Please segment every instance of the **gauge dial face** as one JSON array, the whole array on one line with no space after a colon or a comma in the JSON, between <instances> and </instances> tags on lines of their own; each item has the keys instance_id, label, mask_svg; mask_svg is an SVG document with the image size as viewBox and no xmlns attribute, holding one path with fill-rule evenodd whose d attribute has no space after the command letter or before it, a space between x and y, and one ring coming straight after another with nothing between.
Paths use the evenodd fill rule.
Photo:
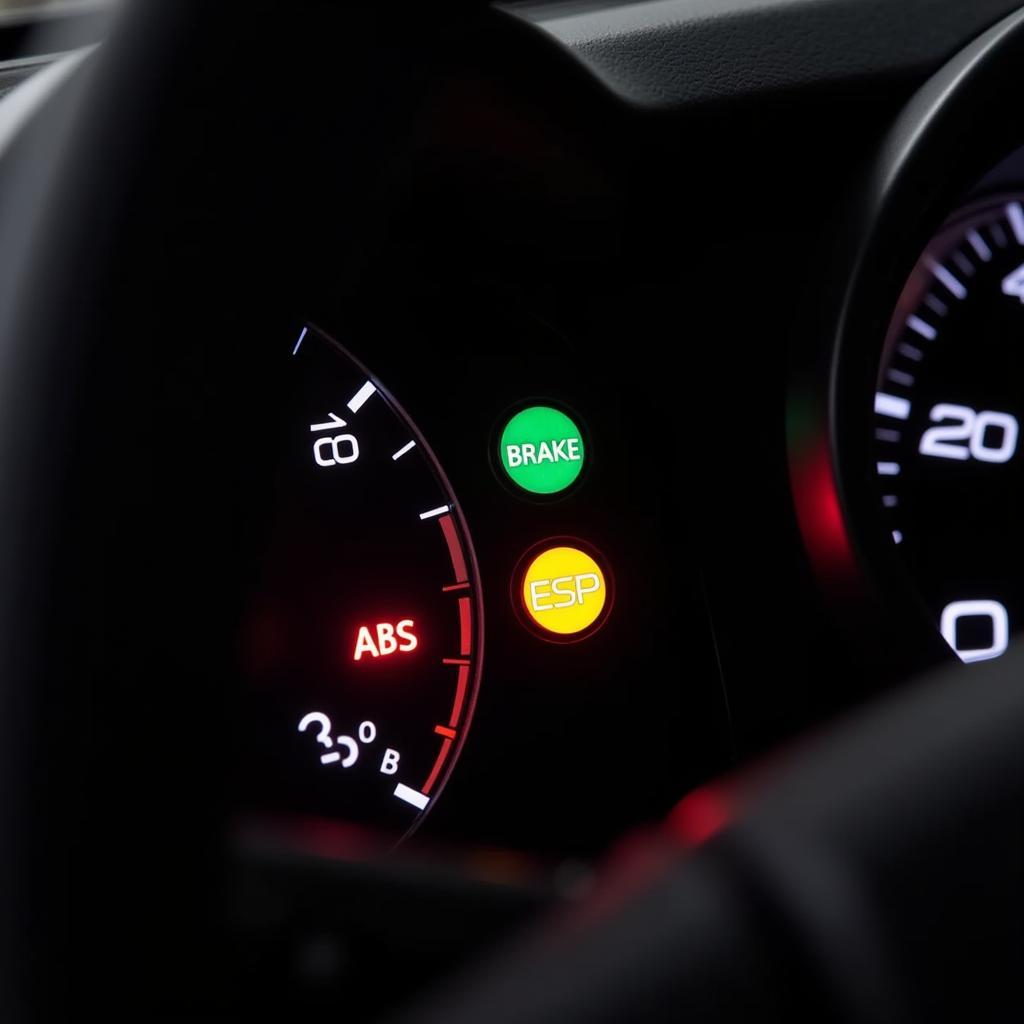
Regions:
<instances>
[{"instance_id":1,"label":"gauge dial face","mask_svg":"<svg viewBox=\"0 0 1024 1024\"><path fill-rule=\"evenodd\" d=\"M274 485L277 511L243 636L246 742L249 746L247 784L260 811L295 816L328 817L403 833L414 826L438 799L471 721L481 667L482 623L479 581L471 542L454 494L427 443L402 409L363 367L331 339L309 325L282 351L281 382L285 439Z\"/></svg>"},{"instance_id":2,"label":"gauge dial face","mask_svg":"<svg viewBox=\"0 0 1024 1024\"><path fill-rule=\"evenodd\" d=\"M1024 549L1019 528L1024 479L1019 437L1024 396L1024 196L1003 195L964 211L935 238L918 264L904 292L888 334L875 395L873 466L887 531L947 642L965 662L998 657L1024 622Z\"/></svg>"}]
</instances>

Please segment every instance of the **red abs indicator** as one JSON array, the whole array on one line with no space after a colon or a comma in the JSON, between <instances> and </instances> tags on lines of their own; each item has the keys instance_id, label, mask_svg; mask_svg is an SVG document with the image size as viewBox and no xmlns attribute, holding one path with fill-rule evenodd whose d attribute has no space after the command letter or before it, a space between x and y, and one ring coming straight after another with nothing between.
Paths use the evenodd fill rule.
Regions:
<instances>
[{"instance_id":1,"label":"red abs indicator","mask_svg":"<svg viewBox=\"0 0 1024 1024\"><path fill-rule=\"evenodd\" d=\"M398 653L410 652L416 649L418 642L413 630L415 624L413 619L403 619L396 624L386 623L378 623L373 626L359 626L354 651L354 660L359 661L366 656L374 658L384 657Z\"/></svg>"}]
</instances>

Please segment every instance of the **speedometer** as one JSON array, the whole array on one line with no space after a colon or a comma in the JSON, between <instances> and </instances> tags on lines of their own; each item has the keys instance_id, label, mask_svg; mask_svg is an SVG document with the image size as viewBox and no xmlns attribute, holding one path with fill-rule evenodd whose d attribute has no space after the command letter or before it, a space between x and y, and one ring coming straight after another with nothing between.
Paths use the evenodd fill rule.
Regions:
<instances>
[{"instance_id":1,"label":"speedometer","mask_svg":"<svg viewBox=\"0 0 1024 1024\"><path fill-rule=\"evenodd\" d=\"M827 320L807 333L809 358L799 367L790 396L788 434L795 508L813 568L882 688L904 673L952 656L969 663L998 659L1024 630L1024 548L1018 531L1024 486L1021 422L1024 409L1024 152L1018 123L999 114L1020 75L1022 42L1019 21L1007 20L947 65L915 94L879 148L874 166L850 200L844 231L835 236L845 272L836 276L836 302L825 304ZM822 329L834 332L834 345L824 359L819 350Z\"/></svg>"},{"instance_id":2,"label":"speedometer","mask_svg":"<svg viewBox=\"0 0 1024 1024\"><path fill-rule=\"evenodd\" d=\"M1020 530L1024 474L1020 452L1020 425L1024 404L1024 196L1002 194L975 205L955 216L928 246L906 286L889 329L874 395L874 466L878 500L890 538L945 639L962 660L970 662L998 657L1024 623L1024 550Z\"/></svg>"},{"instance_id":3,"label":"speedometer","mask_svg":"<svg viewBox=\"0 0 1024 1024\"><path fill-rule=\"evenodd\" d=\"M455 495L425 438L379 380L327 335L307 324L280 350L278 452L272 488L276 503L241 641L246 684L241 712L246 784L259 813L331 818L405 833L438 799L471 722L482 659L482 605L474 550Z\"/></svg>"}]
</instances>

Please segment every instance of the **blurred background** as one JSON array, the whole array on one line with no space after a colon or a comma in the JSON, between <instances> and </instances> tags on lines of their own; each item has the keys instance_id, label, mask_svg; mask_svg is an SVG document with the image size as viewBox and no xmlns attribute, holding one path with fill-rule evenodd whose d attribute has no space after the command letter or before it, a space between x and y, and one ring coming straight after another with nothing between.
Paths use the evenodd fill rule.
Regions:
<instances>
[{"instance_id":1,"label":"blurred background","mask_svg":"<svg viewBox=\"0 0 1024 1024\"><path fill-rule=\"evenodd\" d=\"M79 47L95 43L103 38L109 23L110 12L117 6L112 0L0 0L0 98L30 75L61 55Z\"/></svg>"},{"instance_id":2,"label":"blurred background","mask_svg":"<svg viewBox=\"0 0 1024 1024\"><path fill-rule=\"evenodd\" d=\"M6 12L16 12L20 10L36 10L45 7L71 9L105 6L104 0L0 0L0 10Z\"/></svg>"}]
</instances>

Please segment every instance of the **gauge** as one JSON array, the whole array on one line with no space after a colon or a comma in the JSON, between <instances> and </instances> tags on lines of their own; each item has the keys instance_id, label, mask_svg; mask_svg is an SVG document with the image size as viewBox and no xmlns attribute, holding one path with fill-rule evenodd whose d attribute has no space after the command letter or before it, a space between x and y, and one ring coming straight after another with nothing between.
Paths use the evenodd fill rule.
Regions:
<instances>
[{"instance_id":1,"label":"gauge","mask_svg":"<svg viewBox=\"0 0 1024 1024\"><path fill-rule=\"evenodd\" d=\"M333 818L403 832L413 827L438 799L471 722L481 668L482 626L480 586L471 540L453 491L424 437L379 381L327 335L307 324L280 354L281 446L275 478L271 537L262 556L241 644L246 684L243 696L250 800L263 811Z\"/></svg>"},{"instance_id":2,"label":"gauge","mask_svg":"<svg viewBox=\"0 0 1024 1024\"><path fill-rule=\"evenodd\" d=\"M874 395L873 458L878 500L890 539L946 641L965 662L999 657L1024 623L1024 548L1020 528L1024 475L1020 446L1020 425L1024 403L1024 195L1000 195L975 205L955 216L927 247L902 295L888 333Z\"/></svg>"}]
</instances>

